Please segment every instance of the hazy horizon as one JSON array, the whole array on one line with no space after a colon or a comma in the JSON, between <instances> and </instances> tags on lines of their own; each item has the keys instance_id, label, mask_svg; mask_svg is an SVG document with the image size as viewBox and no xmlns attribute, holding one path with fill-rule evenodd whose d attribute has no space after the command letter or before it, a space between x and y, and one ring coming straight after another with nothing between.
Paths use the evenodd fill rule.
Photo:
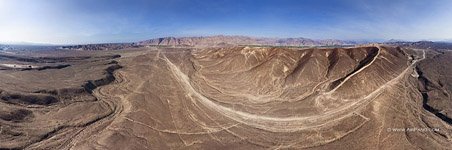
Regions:
<instances>
[{"instance_id":1,"label":"hazy horizon","mask_svg":"<svg viewBox=\"0 0 452 150\"><path fill-rule=\"evenodd\" d=\"M82 0L51 0L47 1L41 0L0 0L0 42L5 43L30 42L35 43L58 44L116 43L125 42L132 42L154 38L172 36L178 37L193 36L228 35L239 35L257 37L300 37L316 39L365 40L385 40L394 39L412 41L424 40L443 41L452 41L452 15L448 9L452 7L452 1L443 0L433 1L419 0L407 1L397 0L393 1L385 0L380 1L372 0L350 0L316 1L312 0L302 1L287 0L283 1L275 1L265 0L257 2L248 0L236 1L216 1L198 0L186 1L180 0L158 1L150 1L138 0L134 1L116 0L109 1L105 0L96 1Z\"/></svg>"}]
</instances>

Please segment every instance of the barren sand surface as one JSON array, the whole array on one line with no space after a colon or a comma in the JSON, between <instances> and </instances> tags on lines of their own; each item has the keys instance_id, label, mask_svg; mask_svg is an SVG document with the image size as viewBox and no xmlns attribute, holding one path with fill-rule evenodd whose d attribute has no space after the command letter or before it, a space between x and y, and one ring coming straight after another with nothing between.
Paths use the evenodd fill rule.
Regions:
<instances>
[{"instance_id":1,"label":"barren sand surface","mask_svg":"<svg viewBox=\"0 0 452 150\"><path fill-rule=\"evenodd\" d=\"M349 48L309 48L251 47L243 46L200 48L143 48L114 51L74 52L70 53L62 52L49 53L38 57L16 56L9 54L0 54L0 64L20 64L41 67L21 68L0 65L0 148L13 149L452 149L451 107L450 94L451 73L445 70L452 67L443 61L452 58L452 53L427 50L375 45Z\"/></svg>"}]
</instances>

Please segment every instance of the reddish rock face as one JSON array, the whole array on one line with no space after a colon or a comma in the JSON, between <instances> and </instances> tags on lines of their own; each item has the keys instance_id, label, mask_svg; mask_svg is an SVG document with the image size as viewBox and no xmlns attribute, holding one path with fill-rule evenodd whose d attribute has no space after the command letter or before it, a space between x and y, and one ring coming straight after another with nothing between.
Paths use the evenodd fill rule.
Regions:
<instances>
[{"instance_id":1,"label":"reddish rock face","mask_svg":"<svg viewBox=\"0 0 452 150\"><path fill-rule=\"evenodd\" d=\"M87 52L88 57L78 55L56 59L44 58L26 58L36 60L35 65L54 59L71 66L38 70L18 70L3 68L0 72L1 105L0 122L2 129L0 136L0 148L59 149L266 149L286 148L293 149L409 149L417 148L430 149L447 149L451 147L450 102L446 98L449 92L447 72L433 66L449 57L448 53L383 46L322 49L306 49L266 47L176 48L143 48L131 51L99 52ZM22 60L15 57L5 58L8 64ZM111 54L118 54L122 57L115 57Z\"/></svg>"}]
</instances>

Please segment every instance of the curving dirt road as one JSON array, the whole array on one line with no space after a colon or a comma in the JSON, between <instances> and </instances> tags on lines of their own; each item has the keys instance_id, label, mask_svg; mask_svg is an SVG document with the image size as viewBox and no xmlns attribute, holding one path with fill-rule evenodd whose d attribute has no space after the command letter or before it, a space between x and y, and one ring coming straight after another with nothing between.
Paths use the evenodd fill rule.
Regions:
<instances>
[{"instance_id":1,"label":"curving dirt road","mask_svg":"<svg viewBox=\"0 0 452 150\"><path fill-rule=\"evenodd\" d=\"M418 91L417 78L411 78L418 63L426 59L426 51L407 50L384 46L376 46L377 51L372 47L363 47L344 49L304 49L252 48L246 47L199 49L149 49L140 51L124 52L118 61L122 68L114 72L115 82L95 88L92 93L97 99L95 106L83 105L77 108L81 110L86 109L84 121L91 120L84 126L77 126L58 131L41 141L25 147L29 149L51 148L56 149L212 149L216 148L229 149L354 149L400 149L427 148L417 140L429 141L431 147L446 149L451 145L450 140L449 126L422 108L422 97ZM434 132L398 132L392 129L437 127L442 130ZM342 79L333 89L327 90L337 79ZM417 55L418 59L410 60L410 58ZM95 120L87 116L96 115Z\"/></svg>"}]
</instances>

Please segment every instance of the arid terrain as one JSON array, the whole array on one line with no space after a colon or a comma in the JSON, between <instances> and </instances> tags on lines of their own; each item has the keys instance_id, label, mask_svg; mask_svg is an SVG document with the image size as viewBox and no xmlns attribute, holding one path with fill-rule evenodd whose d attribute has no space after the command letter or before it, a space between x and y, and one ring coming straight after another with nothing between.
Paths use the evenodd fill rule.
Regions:
<instances>
[{"instance_id":1,"label":"arid terrain","mask_svg":"<svg viewBox=\"0 0 452 150\"><path fill-rule=\"evenodd\" d=\"M0 149L248 149L451 149L452 145L452 50L420 48L411 46L375 44L341 48L301 48L224 45L220 47L126 47L126 49L105 51L91 51L59 50L18 54L0 53Z\"/></svg>"}]
</instances>

